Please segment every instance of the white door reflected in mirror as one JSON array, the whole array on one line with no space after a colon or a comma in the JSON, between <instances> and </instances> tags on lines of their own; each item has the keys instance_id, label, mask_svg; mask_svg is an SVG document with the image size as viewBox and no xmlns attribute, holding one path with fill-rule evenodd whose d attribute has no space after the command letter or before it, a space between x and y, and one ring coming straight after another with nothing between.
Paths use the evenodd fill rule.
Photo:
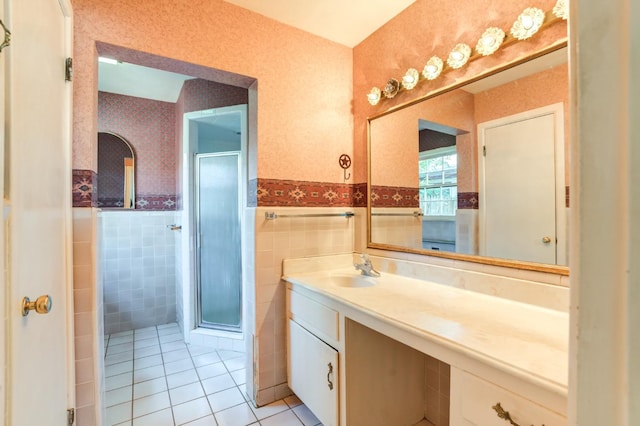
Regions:
<instances>
[{"instance_id":1,"label":"white door reflected in mirror","mask_svg":"<svg viewBox=\"0 0 640 426\"><path fill-rule=\"evenodd\" d=\"M479 158L480 195L479 212L479 241L480 255L540 263L566 265L566 241L564 205L564 150L563 113L562 104L557 104L478 125L479 151L483 153Z\"/></svg>"}]
</instances>

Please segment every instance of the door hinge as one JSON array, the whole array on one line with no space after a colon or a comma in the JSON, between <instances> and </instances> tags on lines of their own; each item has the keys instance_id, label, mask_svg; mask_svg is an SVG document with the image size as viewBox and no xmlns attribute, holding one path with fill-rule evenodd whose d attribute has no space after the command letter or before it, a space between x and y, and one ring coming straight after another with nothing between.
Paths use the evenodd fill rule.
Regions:
<instances>
[{"instance_id":1,"label":"door hinge","mask_svg":"<svg viewBox=\"0 0 640 426\"><path fill-rule=\"evenodd\" d=\"M483 156L486 156L486 145L483 145Z\"/></svg>"},{"instance_id":2,"label":"door hinge","mask_svg":"<svg viewBox=\"0 0 640 426\"><path fill-rule=\"evenodd\" d=\"M71 408L67 410L68 416L68 426L72 426L74 424L75 420L75 409L73 408Z\"/></svg>"},{"instance_id":3,"label":"door hinge","mask_svg":"<svg viewBox=\"0 0 640 426\"><path fill-rule=\"evenodd\" d=\"M73 63L72 58L68 57L70 58L66 58L65 63L65 81L70 82L72 81L73 75Z\"/></svg>"},{"instance_id":4,"label":"door hinge","mask_svg":"<svg viewBox=\"0 0 640 426\"><path fill-rule=\"evenodd\" d=\"M0 45L0 51L1 51L6 47L10 46L11 38L11 33L7 28L4 23L0 19L0 25L2 28L4 32L4 39L2 43Z\"/></svg>"}]
</instances>

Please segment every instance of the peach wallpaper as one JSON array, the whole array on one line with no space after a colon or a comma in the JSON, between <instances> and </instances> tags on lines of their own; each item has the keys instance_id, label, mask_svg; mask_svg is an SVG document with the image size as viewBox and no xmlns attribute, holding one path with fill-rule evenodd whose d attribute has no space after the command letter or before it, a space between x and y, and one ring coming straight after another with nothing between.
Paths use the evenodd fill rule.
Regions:
<instances>
[{"instance_id":1,"label":"peach wallpaper","mask_svg":"<svg viewBox=\"0 0 640 426\"><path fill-rule=\"evenodd\" d=\"M354 75L353 100L354 128L354 170L355 182L366 182L366 146L367 136L366 119L464 79L503 65L563 39L567 36L566 22L558 22L528 40L519 42L500 50L493 55L479 59L458 70L452 71L431 82L423 82L413 90L400 93L395 98L383 101L376 106L370 106L365 97L373 86L381 88L391 76L399 80L409 67L422 68L431 55L445 57L457 43L464 42L473 47L482 33L488 26L497 26L508 31L516 17L527 7L535 6L547 11L552 9L557 0L490 0L479 2L464 2L464 7L455 6L450 0L417 0L415 3L354 48L353 57Z\"/></svg>"},{"instance_id":2,"label":"peach wallpaper","mask_svg":"<svg viewBox=\"0 0 640 426\"><path fill-rule=\"evenodd\" d=\"M73 168L95 170L96 71L96 41L251 77L258 80L258 138L257 162L258 177L328 182L341 182L343 176L336 159L343 153L352 154L352 49L317 37L219 0L170 0L132 2L127 0L73 0L75 16L74 75L74 129Z\"/></svg>"}]
</instances>

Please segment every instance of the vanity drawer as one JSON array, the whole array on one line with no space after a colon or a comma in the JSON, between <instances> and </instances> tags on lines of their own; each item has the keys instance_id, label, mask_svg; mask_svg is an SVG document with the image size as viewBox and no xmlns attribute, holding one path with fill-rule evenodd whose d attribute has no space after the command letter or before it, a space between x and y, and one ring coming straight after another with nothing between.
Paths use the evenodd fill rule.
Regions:
<instances>
[{"instance_id":1,"label":"vanity drawer","mask_svg":"<svg viewBox=\"0 0 640 426\"><path fill-rule=\"evenodd\" d=\"M311 299L291 289L287 289L287 293L289 304L290 317L295 321L328 343L339 342L339 316L338 312Z\"/></svg>"},{"instance_id":2,"label":"vanity drawer","mask_svg":"<svg viewBox=\"0 0 640 426\"><path fill-rule=\"evenodd\" d=\"M542 406L531 399L498 386L483 379L456 368L451 368L451 385L450 426L505 426L506 419L500 418L493 407L499 403L503 410L508 412L514 423L523 426L566 426L568 421L565 417Z\"/></svg>"}]
</instances>

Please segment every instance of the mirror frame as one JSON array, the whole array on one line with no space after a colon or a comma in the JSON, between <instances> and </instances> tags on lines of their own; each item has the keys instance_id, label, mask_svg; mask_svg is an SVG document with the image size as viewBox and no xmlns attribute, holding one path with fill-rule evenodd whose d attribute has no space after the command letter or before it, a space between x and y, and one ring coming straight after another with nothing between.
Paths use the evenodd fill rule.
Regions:
<instances>
[{"instance_id":1,"label":"mirror frame","mask_svg":"<svg viewBox=\"0 0 640 426\"><path fill-rule=\"evenodd\" d=\"M424 249L419 249L372 242L371 237L371 159L371 121L383 117L392 113L454 90L501 72L560 49L567 47L568 43L566 38L545 48L496 68L444 87L439 88L408 102L393 107L376 115L367 118L367 248L424 255L428 256L511 268L557 274L569 277L569 266L563 266L506 259Z\"/></svg>"},{"instance_id":2,"label":"mirror frame","mask_svg":"<svg viewBox=\"0 0 640 426\"><path fill-rule=\"evenodd\" d=\"M97 137L99 138L100 133L109 135L121 140L129 149L131 153L131 168L130 181L128 186L130 193L132 203L132 207L100 207L103 209L133 210L136 210L136 199L135 180L136 158L135 151L131 143L124 137L114 132L108 131L97 131ZM125 200L125 194L127 187L127 167L125 164L125 175L124 180L125 184L125 188L123 188L123 205ZM99 153L98 156L98 174L99 170ZM99 140L97 144L98 149L99 151ZM123 158L129 158L128 156Z\"/></svg>"}]
</instances>

